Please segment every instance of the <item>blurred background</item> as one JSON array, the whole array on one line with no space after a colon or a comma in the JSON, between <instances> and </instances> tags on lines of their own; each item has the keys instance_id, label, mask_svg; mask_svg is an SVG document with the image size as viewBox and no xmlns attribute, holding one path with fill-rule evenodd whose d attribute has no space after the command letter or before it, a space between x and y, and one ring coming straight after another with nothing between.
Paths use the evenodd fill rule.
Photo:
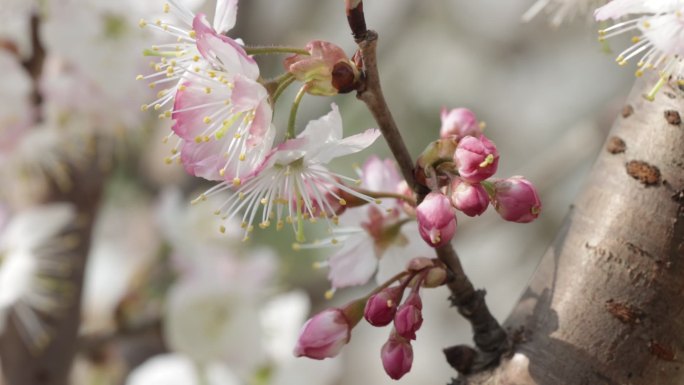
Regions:
<instances>
[{"instance_id":1,"label":"blurred background","mask_svg":"<svg viewBox=\"0 0 684 385\"><path fill-rule=\"evenodd\" d=\"M189 364L185 357L222 357L207 370L206 384L390 384L378 357L389 330L360 323L340 357L320 363L289 358L300 325L312 313L366 294L373 286L341 290L329 301L322 295L329 287L325 271L311 268L327 250L292 252L290 232L259 232L245 245L234 234L220 235L211 203L190 207L189 200L212 185L186 175L180 165L164 163L173 144L163 144L170 125L139 109L155 96L135 76L148 70L142 50L157 41L155 35L138 27L138 20L160 18L163 1L48 0L42 1L0 0L0 75L6 87L0 91L0 149L3 206L0 224L6 233L17 216L35 208L51 183L40 182L46 173L59 182L64 159L94 159L106 175L86 273L77 362L70 380L74 384L155 384L127 374L155 355L157 365L181 380ZM632 70L617 67L608 48L595 40L598 27L583 14L554 28L543 11L528 24L520 20L534 0L444 0L438 1L366 0L366 23L379 33L379 66L386 97L412 153L416 155L439 134L441 108L468 107L486 124L486 134L497 144L501 157L497 177L524 175L539 187L544 210L538 221L523 225L501 221L492 209L476 219L459 216L459 228L453 243L474 285L487 290L487 300L495 316L502 322L515 303L544 250L552 240L581 185L633 81ZM241 37L247 44L302 46L314 39L333 41L352 55L355 47L345 20L343 1L293 0L242 0L233 37ZM442 347L471 342L470 328L448 304L445 288L423 292L425 321L414 344L414 369L400 381L405 384L443 383L456 374L442 357ZM305 97L297 120L301 124L329 112L332 100L340 106L347 136L375 126L372 116L352 94L328 98ZM371 154L389 158L388 146L381 140L360 155L336 160L333 167L348 175ZM0 291L18 287L9 263L0 258ZM296 89L292 86L276 107L276 124L284 124ZM281 55L258 58L265 76L282 73ZM29 288L0 304L2 312L21 302L33 304ZM33 24L45 53L36 53L31 37L32 15L37 6L42 11ZM188 6L212 16L214 2L191 1ZM37 79L29 70L39 54L43 70ZM213 348L202 341L219 340L229 348ZM28 334L38 332L36 326L28 326ZM218 322L215 333L206 325ZM94 144L85 138L100 137ZM29 335L26 344L37 343Z\"/></svg>"}]
</instances>

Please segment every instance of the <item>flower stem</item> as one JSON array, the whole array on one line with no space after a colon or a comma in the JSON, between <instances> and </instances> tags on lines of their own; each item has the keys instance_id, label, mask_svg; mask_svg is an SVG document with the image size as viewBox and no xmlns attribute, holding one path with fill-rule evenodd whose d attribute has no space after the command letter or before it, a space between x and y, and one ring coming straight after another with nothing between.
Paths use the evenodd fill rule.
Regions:
<instances>
[{"instance_id":1,"label":"flower stem","mask_svg":"<svg viewBox=\"0 0 684 385\"><path fill-rule=\"evenodd\" d=\"M291 73L288 73L284 75L283 79L278 82L278 85L276 89L273 94L272 98L273 104L275 104L281 95L296 79Z\"/></svg>"},{"instance_id":2,"label":"flower stem","mask_svg":"<svg viewBox=\"0 0 684 385\"><path fill-rule=\"evenodd\" d=\"M299 106L301 101L303 97L306 92L306 85L304 85L299 90L292 105L288 122L287 136L286 137L287 139L291 139L295 137L295 131L296 117Z\"/></svg>"},{"instance_id":3,"label":"flower stem","mask_svg":"<svg viewBox=\"0 0 684 385\"><path fill-rule=\"evenodd\" d=\"M250 47L245 47L246 53L250 55L271 54L293 54L310 55L310 53L305 49L295 47L279 46L252 46Z\"/></svg>"},{"instance_id":4,"label":"flower stem","mask_svg":"<svg viewBox=\"0 0 684 385\"><path fill-rule=\"evenodd\" d=\"M398 199L403 201L414 207L416 206L416 202L414 198L401 194L389 192L379 191L373 191L361 188L354 188L355 191L373 198L379 199L383 198Z\"/></svg>"}]
</instances>

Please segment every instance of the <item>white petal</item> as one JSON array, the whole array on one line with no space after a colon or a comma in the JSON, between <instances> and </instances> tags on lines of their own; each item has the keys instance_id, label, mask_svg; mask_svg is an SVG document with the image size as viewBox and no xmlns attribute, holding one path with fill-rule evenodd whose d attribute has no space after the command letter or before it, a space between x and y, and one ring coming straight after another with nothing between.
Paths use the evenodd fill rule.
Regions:
<instances>
[{"instance_id":1,"label":"white petal","mask_svg":"<svg viewBox=\"0 0 684 385\"><path fill-rule=\"evenodd\" d=\"M298 137L307 139L307 142L312 150L319 148L319 146L329 143L333 143L339 141L342 137L343 126L342 125L342 119L337 105L333 103L331 106L332 110L327 114L315 120L310 121L302 132Z\"/></svg>"},{"instance_id":2,"label":"white petal","mask_svg":"<svg viewBox=\"0 0 684 385\"><path fill-rule=\"evenodd\" d=\"M233 28L236 22L236 18L238 5L238 0L218 0L216 5L216 9L214 17L213 27L219 34L223 34Z\"/></svg>"},{"instance_id":3,"label":"white petal","mask_svg":"<svg viewBox=\"0 0 684 385\"><path fill-rule=\"evenodd\" d=\"M264 333L265 347L275 361L282 363L292 360L292 349L295 345L298 337L298 333L310 310L310 301L308 295L302 291L294 291L277 296L264 305L261 311L261 322Z\"/></svg>"},{"instance_id":4,"label":"white petal","mask_svg":"<svg viewBox=\"0 0 684 385\"><path fill-rule=\"evenodd\" d=\"M335 158L355 153L363 150L373 144L380 135L380 131L376 129L369 129L361 133L348 137L334 143L327 143L321 147L321 150L315 156L316 161L324 164ZM308 153L306 157L310 157Z\"/></svg>"},{"instance_id":5,"label":"white petal","mask_svg":"<svg viewBox=\"0 0 684 385\"><path fill-rule=\"evenodd\" d=\"M200 384L198 366L192 362L191 358L178 354L166 354L153 357L149 359L144 363L133 371L128 378L126 385L196 385ZM215 363L205 366L207 382L205 385L239 385L240 381L227 367L221 364Z\"/></svg>"},{"instance_id":6,"label":"white petal","mask_svg":"<svg viewBox=\"0 0 684 385\"><path fill-rule=\"evenodd\" d=\"M377 259L374 252L374 244L372 239L365 232L355 237L348 239L343 247L329 259L330 270L328 276L334 288L340 288L350 286L365 284L373 275L377 267Z\"/></svg>"}]
</instances>

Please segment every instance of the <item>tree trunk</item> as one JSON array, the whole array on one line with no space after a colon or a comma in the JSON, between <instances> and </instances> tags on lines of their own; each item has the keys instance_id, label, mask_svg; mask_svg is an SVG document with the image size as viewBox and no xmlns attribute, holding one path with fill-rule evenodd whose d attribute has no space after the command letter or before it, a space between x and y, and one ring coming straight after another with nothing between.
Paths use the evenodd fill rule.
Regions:
<instances>
[{"instance_id":1,"label":"tree trunk","mask_svg":"<svg viewBox=\"0 0 684 385\"><path fill-rule=\"evenodd\" d=\"M682 385L684 381L684 131L680 116L684 93L675 87L665 86L652 103L642 97L654 81L637 81L621 115L617 119L599 156L586 186L570 212L554 242L547 251L521 299L506 322L511 331L518 331L519 341L512 355L503 359L498 368L464 379L469 384L544 385L605 384Z\"/></svg>"}]
</instances>

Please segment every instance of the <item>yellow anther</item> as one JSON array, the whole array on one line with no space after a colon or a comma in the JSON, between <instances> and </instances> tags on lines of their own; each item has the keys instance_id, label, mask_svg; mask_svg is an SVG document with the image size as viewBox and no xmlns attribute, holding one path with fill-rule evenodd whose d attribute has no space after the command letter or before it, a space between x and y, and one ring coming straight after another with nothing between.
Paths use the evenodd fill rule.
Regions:
<instances>
[{"instance_id":1,"label":"yellow anther","mask_svg":"<svg viewBox=\"0 0 684 385\"><path fill-rule=\"evenodd\" d=\"M265 221L261 223L260 222L259 226L261 229L265 229L269 227L271 223L269 222L271 221Z\"/></svg>"},{"instance_id":2,"label":"yellow anther","mask_svg":"<svg viewBox=\"0 0 684 385\"><path fill-rule=\"evenodd\" d=\"M189 31L188 35L190 36L188 37L195 39L196 37L196 32L194 30L190 30L192 31Z\"/></svg>"},{"instance_id":3,"label":"yellow anther","mask_svg":"<svg viewBox=\"0 0 684 385\"><path fill-rule=\"evenodd\" d=\"M196 136L194 139L194 140L196 143L200 143L202 142L202 138L200 136Z\"/></svg>"},{"instance_id":4,"label":"yellow anther","mask_svg":"<svg viewBox=\"0 0 684 385\"><path fill-rule=\"evenodd\" d=\"M157 104L154 106L154 110L157 111L162 108L161 104Z\"/></svg>"},{"instance_id":5,"label":"yellow anther","mask_svg":"<svg viewBox=\"0 0 684 385\"><path fill-rule=\"evenodd\" d=\"M204 143L205 142L209 142L210 141L210 137L205 135L203 138Z\"/></svg>"},{"instance_id":6,"label":"yellow anther","mask_svg":"<svg viewBox=\"0 0 684 385\"><path fill-rule=\"evenodd\" d=\"M140 19L138 24L140 28L144 28L147 24L147 21L144 19Z\"/></svg>"},{"instance_id":7,"label":"yellow anther","mask_svg":"<svg viewBox=\"0 0 684 385\"><path fill-rule=\"evenodd\" d=\"M262 198L260 201L260 202L262 205L266 205L268 202L269 201L265 198Z\"/></svg>"},{"instance_id":8,"label":"yellow anther","mask_svg":"<svg viewBox=\"0 0 684 385\"><path fill-rule=\"evenodd\" d=\"M239 160L241 161L245 161L246 159L246 154L243 153L239 155Z\"/></svg>"},{"instance_id":9,"label":"yellow anther","mask_svg":"<svg viewBox=\"0 0 684 385\"><path fill-rule=\"evenodd\" d=\"M281 230L284 226L284 222L281 220L279 220L276 224L276 230Z\"/></svg>"},{"instance_id":10,"label":"yellow anther","mask_svg":"<svg viewBox=\"0 0 684 385\"><path fill-rule=\"evenodd\" d=\"M334 238L332 239L331 240L331 244L336 245L337 245L339 241L335 238Z\"/></svg>"},{"instance_id":11,"label":"yellow anther","mask_svg":"<svg viewBox=\"0 0 684 385\"><path fill-rule=\"evenodd\" d=\"M144 76L142 75L137 75L136 78L136 80L140 80L144 79Z\"/></svg>"},{"instance_id":12,"label":"yellow anther","mask_svg":"<svg viewBox=\"0 0 684 385\"><path fill-rule=\"evenodd\" d=\"M193 55L193 60L194 62L198 62L200 60L200 56L199 55L195 55L194 57Z\"/></svg>"},{"instance_id":13,"label":"yellow anther","mask_svg":"<svg viewBox=\"0 0 684 385\"><path fill-rule=\"evenodd\" d=\"M237 186L241 185L241 179L239 177L235 177L232 182L233 186Z\"/></svg>"},{"instance_id":14,"label":"yellow anther","mask_svg":"<svg viewBox=\"0 0 684 385\"><path fill-rule=\"evenodd\" d=\"M639 36L634 36L631 38L631 42L633 43L637 43L641 40Z\"/></svg>"},{"instance_id":15,"label":"yellow anther","mask_svg":"<svg viewBox=\"0 0 684 385\"><path fill-rule=\"evenodd\" d=\"M380 203L381 205L382 201L381 199L376 199L375 198L374 203L379 205Z\"/></svg>"},{"instance_id":16,"label":"yellow anther","mask_svg":"<svg viewBox=\"0 0 684 385\"><path fill-rule=\"evenodd\" d=\"M225 168L223 168L219 170L219 173L221 177L224 177L225 176L225 172L226 172Z\"/></svg>"},{"instance_id":17,"label":"yellow anther","mask_svg":"<svg viewBox=\"0 0 684 385\"><path fill-rule=\"evenodd\" d=\"M345 206L347 205L347 201L346 200L341 198L341 200L340 198L338 202L341 206Z\"/></svg>"},{"instance_id":18,"label":"yellow anther","mask_svg":"<svg viewBox=\"0 0 684 385\"><path fill-rule=\"evenodd\" d=\"M164 157L164 162L169 165L172 164L172 159L170 157L166 157L165 159Z\"/></svg>"},{"instance_id":19,"label":"yellow anther","mask_svg":"<svg viewBox=\"0 0 684 385\"><path fill-rule=\"evenodd\" d=\"M301 245L298 243L293 243L292 245L292 249L295 251L300 251L301 249Z\"/></svg>"},{"instance_id":20,"label":"yellow anther","mask_svg":"<svg viewBox=\"0 0 684 385\"><path fill-rule=\"evenodd\" d=\"M179 91L185 91L187 88L188 87L184 85L180 85L178 88Z\"/></svg>"},{"instance_id":21,"label":"yellow anther","mask_svg":"<svg viewBox=\"0 0 684 385\"><path fill-rule=\"evenodd\" d=\"M170 118L172 116L172 112L169 110L167 111L166 112L165 110L164 115L166 118Z\"/></svg>"},{"instance_id":22,"label":"yellow anther","mask_svg":"<svg viewBox=\"0 0 684 385\"><path fill-rule=\"evenodd\" d=\"M386 306L389 308L393 307L393 301L390 299L388 299L386 303Z\"/></svg>"},{"instance_id":23,"label":"yellow anther","mask_svg":"<svg viewBox=\"0 0 684 385\"><path fill-rule=\"evenodd\" d=\"M242 222L241 224L241 228L246 229L248 225L248 223L246 222Z\"/></svg>"},{"instance_id":24,"label":"yellow anther","mask_svg":"<svg viewBox=\"0 0 684 385\"><path fill-rule=\"evenodd\" d=\"M206 94L210 94L212 91L213 90L209 87L205 87L205 92Z\"/></svg>"},{"instance_id":25,"label":"yellow anther","mask_svg":"<svg viewBox=\"0 0 684 385\"><path fill-rule=\"evenodd\" d=\"M333 298L335 291L332 289L330 289L325 292L324 296L326 300L331 300Z\"/></svg>"},{"instance_id":26,"label":"yellow anther","mask_svg":"<svg viewBox=\"0 0 684 385\"><path fill-rule=\"evenodd\" d=\"M167 3L166 2L163 6L163 12L165 13L169 13L170 9L170 5Z\"/></svg>"},{"instance_id":27,"label":"yellow anther","mask_svg":"<svg viewBox=\"0 0 684 385\"><path fill-rule=\"evenodd\" d=\"M212 121L210 117L205 117L204 116L203 121L205 124L210 124Z\"/></svg>"},{"instance_id":28,"label":"yellow anther","mask_svg":"<svg viewBox=\"0 0 684 385\"><path fill-rule=\"evenodd\" d=\"M148 105L142 105L141 107L141 111L148 111L149 107Z\"/></svg>"},{"instance_id":29,"label":"yellow anther","mask_svg":"<svg viewBox=\"0 0 684 385\"><path fill-rule=\"evenodd\" d=\"M219 228L219 230L221 233L225 233L226 231L226 230L225 226L221 225Z\"/></svg>"},{"instance_id":30,"label":"yellow anther","mask_svg":"<svg viewBox=\"0 0 684 385\"><path fill-rule=\"evenodd\" d=\"M150 89L154 89L156 86L156 84L154 83L150 83L149 86Z\"/></svg>"}]
</instances>

